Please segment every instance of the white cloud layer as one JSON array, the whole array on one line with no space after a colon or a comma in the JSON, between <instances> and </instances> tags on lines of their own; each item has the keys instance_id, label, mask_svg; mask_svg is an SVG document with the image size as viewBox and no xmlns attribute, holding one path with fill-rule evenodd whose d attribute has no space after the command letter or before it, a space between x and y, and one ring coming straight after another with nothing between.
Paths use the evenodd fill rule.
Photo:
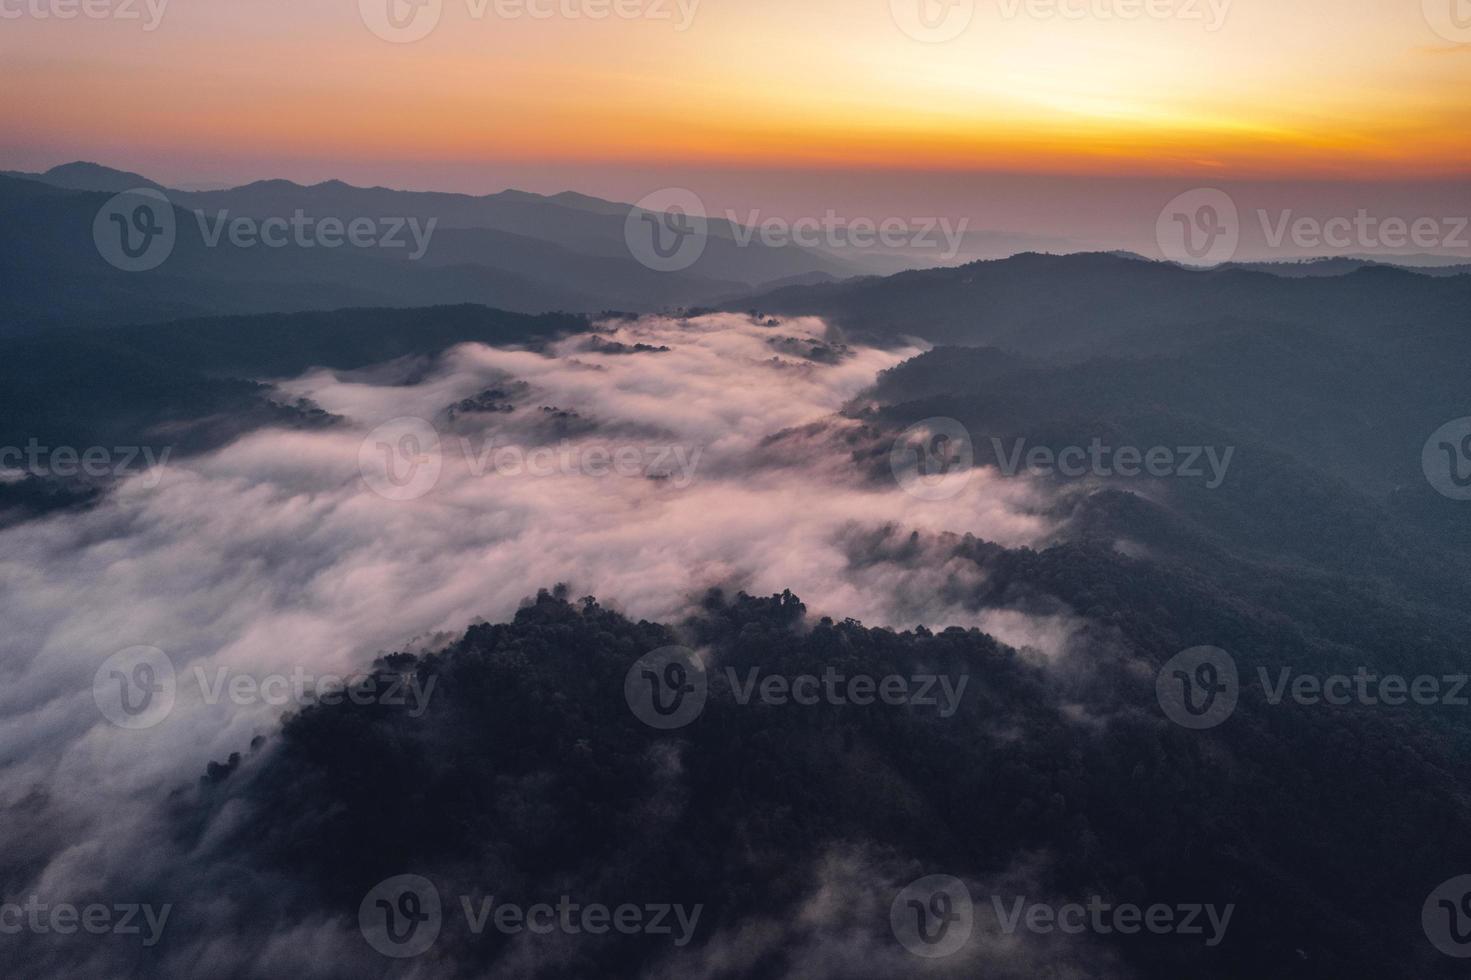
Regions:
<instances>
[{"instance_id":1,"label":"white cloud layer","mask_svg":"<svg viewBox=\"0 0 1471 980\"><path fill-rule=\"evenodd\" d=\"M416 384L391 384L384 372L315 372L279 383L290 397L307 396L346 422L322 431L257 431L205 456L171 460L161 480L131 478L92 511L25 523L0 532L0 744L5 745L0 801L8 808L40 788L68 846L46 854L28 890L64 897L126 879L141 855L168 853L153 831L154 806L171 787L272 728L279 705L207 704L194 674L348 673L417 637L506 617L534 590L562 581L636 617L668 620L709 584L799 594L814 613L856 617L871 625L983 625L1004 638L1052 644L1066 627L944 601L978 571L966 562L852 563L844 542L892 524L896 534L966 532L1010 546L1038 543L1052 530L1030 511L1031 489L983 470L953 499L924 501L854 463L845 440L859 425L835 414L887 368L918 351L855 348L835 364L795 358L770 346L771 337L824 338L827 326L813 318L767 326L730 314L685 321L656 318L610 324L600 334L613 342L669 347L668 352L599 353L575 336L542 353L467 345L446 353ZM177 701L165 722L130 732L108 723L93 700L93 675L106 657L137 644L163 649L178 670ZM388 471L373 471L378 458L403 469L413 499L392 499L373 490ZM515 411L447 412L448 406L496 388ZM368 438L385 421L415 417L438 430L438 442L394 438L426 431L416 422ZM12 823L0 846L41 851ZM421 495L413 480L437 467L437 479Z\"/></svg>"}]
</instances>

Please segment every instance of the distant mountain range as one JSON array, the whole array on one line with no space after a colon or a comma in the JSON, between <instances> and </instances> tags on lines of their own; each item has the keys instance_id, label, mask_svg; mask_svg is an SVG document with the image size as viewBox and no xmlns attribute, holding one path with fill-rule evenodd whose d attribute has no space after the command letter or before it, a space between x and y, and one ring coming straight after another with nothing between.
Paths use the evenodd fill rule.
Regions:
<instances>
[{"instance_id":1,"label":"distant mountain range","mask_svg":"<svg viewBox=\"0 0 1471 980\"><path fill-rule=\"evenodd\" d=\"M367 306L420 306L450 302L475 302L519 312L627 310L645 312L717 301L765 285L829 280L871 270L817 248L767 246L758 239L741 246L728 223L712 219L705 253L688 270L666 273L644 267L630 253L623 232L631 206L570 193L547 197L513 190L481 197L354 187L334 180L307 188L284 180L264 181L229 190L195 192L167 189L145 177L79 162L38 174L0 174L0 212L11 232L0 252L0 334L14 335L47 328L104 326L199 316ZM93 221L111 194L142 188L164 193L174 210L178 241L164 264L144 274L124 272L105 263L92 239ZM302 247L293 239L283 247L238 247L229 238L228 223L240 218L290 220L298 210L310 218L406 222L432 230L420 261L408 261L413 248Z\"/></svg>"},{"instance_id":2,"label":"distant mountain range","mask_svg":"<svg viewBox=\"0 0 1471 980\"><path fill-rule=\"evenodd\" d=\"M1066 256L1028 255L952 268L832 281L821 274L724 305L760 315L821 315L850 340L889 346L914 338L938 350L883 380L878 391L891 404L913 403L914 417L952 416L984 428L1034 428L1072 416L1085 420L1102 405L1111 413L1162 412L1174 419L1214 418L1240 443L1260 442L1379 494L1419 480L1419 458L1402 450L1441 422L1467 414L1458 373L1471 353L1465 326L1471 313L1471 276L1438 277L1373 266L1337 276L1284 277L1238 268L1202 271L1125 256L1096 253ZM231 297L281 305L305 302L308 312L186 319L106 330L60 329L0 341L0 445L31 437L79 445L145 440L144 431L161 419L200 421L198 440L183 440L180 451L213 446L231 435L203 424L228 410L247 427L276 420L255 380L292 376L315 366L349 369L396 358L429 357L460 341L534 344L548 337L591 329L595 319L582 314L534 317L475 305L311 311L310 280L262 293L237 280ZM67 202L75 196L41 184L16 182L41 202ZM939 404L938 398L973 391L977 405ZM118 272L114 282L155 281ZM143 303L146 287L120 298Z\"/></svg>"},{"instance_id":3,"label":"distant mountain range","mask_svg":"<svg viewBox=\"0 0 1471 980\"><path fill-rule=\"evenodd\" d=\"M1463 323L1471 304L1471 275L1430 275L1383 265L1361 265L1338 275L1289 275L1232 266L1202 271L1120 254L1091 253L1066 256L1023 254L1004 260L813 285L783 287L726 304L726 308L774 314L823 315L860 339L886 341L915 336L932 343L994 346L1022 353L1068 356L1170 353L1226 325L1309 327L1348 340L1395 327L1412 336L1425 323Z\"/></svg>"},{"instance_id":4,"label":"distant mountain range","mask_svg":"<svg viewBox=\"0 0 1471 980\"><path fill-rule=\"evenodd\" d=\"M406 307L473 302L515 312L651 312L708 306L789 308L793 288L820 305L849 296L861 304L875 276L908 273L881 290L901 305L862 310L865 325L887 316L886 332L903 332L899 323L915 309L906 288L941 291L923 303L945 302L946 290L969 289L963 312L995 275L1011 278L1047 256L1037 255L1018 266L998 266L998 258L1018 251L1073 252L1076 243L994 231L968 231L959 237L957 261L982 255L987 261L921 272L943 260L935 250L836 249L768 244L728 221L712 217L705 251L690 267L669 273L649 268L631 255L624 229L633 206L569 192L546 196L511 190L485 196L355 187L337 180L309 186L271 179L224 190L191 191L166 188L144 176L90 163L71 163L40 173L0 172L0 216L10 231L0 249L0 337L59 328L87 328L207 316L366 307ZM104 261L93 238L93 222L112 195L140 188L164 194L173 209L178 238L165 263L145 273L127 273ZM299 212L311 219L366 220L385 230L391 221L421 229L422 250L405 230L398 236L408 247L316 247L289 240L281 247L232 244L229 227L237 219L289 221ZM1300 262L1240 264L1231 268L1289 279L1343 276L1385 265L1369 256ZM1126 282L1153 281L1168 266L1135 257L1140 266L1116 282L1107 270L1095 285L1129 305ZM1075 311L1070 297L1026 298L1032 316ZM986 318L1004 318L1012 287L1005 284L979 311ZM1417 274L1452 277L1471 271L1469 266L1415 264ZM1171 293L1136 297L1161 314L1170 313ZM1104 271L1125 257L1117 253L1092 259ZM1194 319L1213 307L1184 311Z\"/></svg>"},{"instance_id":5,"label":"distant mountain range","mask_svg":"<svg viewBox=\"0 0 1471 980\"><path fill-rule=\"evenodd\" d=\"M1448 257L1429 254L1395 256L1395 261L1386 261L1384 257L1360 256L1329 257L1281 262L1232 262L1229 267L1264 272L1286 277L1329 276L1343 275L1364 268L1379 266L1406 269L1430 276L1447 276L1471 274L1471 264L1460 262Z\"/></svg>"}]
</instances>

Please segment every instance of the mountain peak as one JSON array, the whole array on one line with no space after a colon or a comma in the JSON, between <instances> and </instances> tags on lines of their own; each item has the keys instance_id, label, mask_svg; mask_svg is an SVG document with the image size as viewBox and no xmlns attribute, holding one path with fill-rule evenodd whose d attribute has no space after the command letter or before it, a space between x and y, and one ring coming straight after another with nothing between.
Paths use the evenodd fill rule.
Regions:
<instances>
[{"instance_id":1,"label":"mountain peak","mask_svg":"<svg viewBox=\"0 0 1471 980\"><path fill-rule=\"evenodd\" d=\"M138 174L119 170L88 161L76 161L54 167L39 176L45 182L56 186L75 190L116 192L144 187L161 189L160 185Z\"/></svg>"},{"instance_id":2,"label":"mountain peak","mask_svg":"<svg viewBox=\"0 0 1471 980\"><path fill-rule=\"evenodd\" d=\"M254 181L231 190L241 190L252 189L256 190L269 189L305 189L305 186L283 178L274 178Z\"/></svg>"}]
</instances>

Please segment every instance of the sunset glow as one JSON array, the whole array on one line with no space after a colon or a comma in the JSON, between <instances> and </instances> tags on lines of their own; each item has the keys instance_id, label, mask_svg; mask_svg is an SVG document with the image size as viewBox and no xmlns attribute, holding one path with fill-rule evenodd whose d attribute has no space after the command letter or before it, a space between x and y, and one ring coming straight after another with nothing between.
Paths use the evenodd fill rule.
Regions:
<instances>
[{"instance_id":1,"label":"sunset glow","mask_svg":"<svg viewBox=\"0 0 1471 980\"><path fill-rule=\"evenodd\" d=\"M548 3L549 19L448 1L433 32L409 44L375 37L354 2L308 6L283 0L166 4L151 31L146 5L139 20L37 17L34 0L8 0L0 34L8 90L0 112L4 153L22 166L47 166L77 156L104 158L167 178L194 179L215 160L251 160L259 175L352 159L387 183L413 183L416 163L562 164L591 170L610 162L801 168L1032 171L1058 174L1399 179L1464 175L1471 159L1471 47L1439 35L1417 3L1384 0L1205 3L1155 4L1172 15L1120 19L1129 2L979 3L959 37L937 44L906 37L887 1L815 0L810 2L626 0L623 9L640 17L570 17Z\"/></svg>"}]
</instances>

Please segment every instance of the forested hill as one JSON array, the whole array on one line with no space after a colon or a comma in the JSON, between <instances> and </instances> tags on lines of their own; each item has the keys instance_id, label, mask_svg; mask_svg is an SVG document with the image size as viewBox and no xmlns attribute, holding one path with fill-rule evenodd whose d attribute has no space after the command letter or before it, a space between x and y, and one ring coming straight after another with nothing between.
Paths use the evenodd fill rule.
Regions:
<instances>
[{"instance_id":1,"label":"forested hill","mask_svg":"<svg viewBox=\"0 0 1471 980\"><path fill-rule=\"evenodd\" d=\"M897 632L809 617L797 597L705 596L698 613L676 626L631 621L595 602L542 592L508 623L475 626L439 653L381 660L382 680L408 672L432 695L421 715L385 704L314 706L288 721L282 733L219 765L177 804L179 837L216 871L226 867L254 914L237 918L242 942L300 915L336 917L351 931L361 898L381 880L408 871L428 878L443 896L495 894L505 901L552 901L562 893L634 902L643 897L705 906L693 943L681 948L630 936L583 937L533 957L493 929L477 937L450 911L427 963L465 977L516 964L528 976L638 975L792 976L817 955L855 977L900 976L918 962L894 942L887 913L897 891L922 874L945 873L966 881L977 906L971 948L937 966L943 976L1418 978L1458 975L1420 933L1420 900L1452 868L1471 866L1471 806L1454 785L1467 774L1462 743L1408 724L1404 712L1272 705L1249 691L1228 723L1202 733L1166 722L1155 699L1154 673L1167 656L1205 636L1243 651L1242 673L1295 659L1299 628L1199 580L1183 580L1105 549L1076 546L1010 553L966 539L954 543L1004 590L1051 589L1107 624L1087 661L1042 662L971 630ZM1234 904L1225 940L1207 948L1199 936L1103 936L1073 945L1056 936L998 933L992 902L1051 900ZM740 690L753 667L762 675L938 675L963 691L953 715L925 705L740 704ZM674 642L705 651L708 698L700 715L679 730L657 731L635 717L623 695L626 674L644 654Z\"/></svg>"},{"instance_id":2,"label":"forested hill","mask_svg":"<svg viewBox=\"0 0 1471 980\"><path fill-rule=\"evenodd\" d=\"M1471 275L1436 277L1389 267L1364 268L1337 276L1293 278L1232 268L1205 271L1106 253L1059 256L1034 253L954 267L783 288L733 302L728 308L779 314L825 315L859 339L919 337L936 344L986 345L1039 354L1152 353L1193 342L1224 324L1291 325L1320 329L1345 338L1360 338L1366 330L1395 328L1412 333L1426 324L1466 323L1471 306Z\"/></svg>"}]
</instances>

